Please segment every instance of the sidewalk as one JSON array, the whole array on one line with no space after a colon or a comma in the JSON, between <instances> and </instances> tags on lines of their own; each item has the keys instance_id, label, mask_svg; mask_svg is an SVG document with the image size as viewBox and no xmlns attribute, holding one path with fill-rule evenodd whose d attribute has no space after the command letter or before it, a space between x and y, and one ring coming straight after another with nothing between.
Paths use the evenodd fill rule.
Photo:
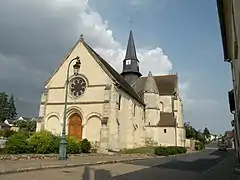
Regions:
<instances>
[{"instance_id":1,"label":"sidewalk","mask_svg":"<svg viewBox=\"0 0 240 180\"><path fill-rule=\"evenodd\" d=\"M31 171L45 169L63 168L72 167L82 166L87 165L108 164L121 162L130 161L141 159L153 158L154 157L143 155L116 155L112 156L77 156L69 158L70 159L59 161L61 160L47 160L43 159L39 160L19 160L15 161L9 160L1 160L0 163L0 175L2 174L13 173Z\"/></svg>"}]
</instances>

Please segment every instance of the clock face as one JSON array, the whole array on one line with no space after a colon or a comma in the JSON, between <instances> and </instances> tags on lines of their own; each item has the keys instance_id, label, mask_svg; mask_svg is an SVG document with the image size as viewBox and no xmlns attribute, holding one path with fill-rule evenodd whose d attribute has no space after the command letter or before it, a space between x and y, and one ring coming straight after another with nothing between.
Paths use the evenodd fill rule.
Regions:
<instances>
[{"instance_id":1,"label":"clock face","mask_svg":"<svg viewBox=\"0 0 240 180\"><path fill-rule=\"evenodd\" d=\"M76 77L74 78L70 81L69 86L70 93L72 97L78 98L85 92L86 86L86 82L83 78L79 77Z\"/></svg>"}]
</instances>

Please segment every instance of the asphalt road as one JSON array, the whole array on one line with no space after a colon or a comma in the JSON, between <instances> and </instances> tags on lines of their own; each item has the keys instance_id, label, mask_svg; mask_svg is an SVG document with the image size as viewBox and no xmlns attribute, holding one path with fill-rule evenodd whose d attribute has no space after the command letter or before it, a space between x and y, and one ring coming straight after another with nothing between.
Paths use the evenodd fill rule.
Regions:
<instances>
[{"instance_id":1,"label":"asphalt road","mask_svg":"<svg viewBox=\"0 0 240 180\"><path fill-rule=\"evenodd\" d=\"M206 149L213 149L217 150L217 144L218 144L215 140L215 142L210 143L212 144L207 145Z\"/></svg>"},{"instance_id":2,"label":"asphalt road","mask_svg":"<svg viewBox=\"0 0 240 180\"><path fill-rule=\"evenodd\" d=\"M64 169L45 170L39 171L4 175L0 175L0 180L17 180L21 179L28 180L94 180L106 180L110 179L117 180L160 180L174 180L178 179L191 180L216 180L236 180L240 179L237 174L233 173L233 168L234 170L236 160L235 156L235 152L232 150L228 150L228 152L220 152L216 150L212 149L207 149L206 151L197 153L182 155L174 157L157 158L145 160L140 160L132 162L104 165L95 166L91 167L80 167Z\"/></svg>"}]
</instances>

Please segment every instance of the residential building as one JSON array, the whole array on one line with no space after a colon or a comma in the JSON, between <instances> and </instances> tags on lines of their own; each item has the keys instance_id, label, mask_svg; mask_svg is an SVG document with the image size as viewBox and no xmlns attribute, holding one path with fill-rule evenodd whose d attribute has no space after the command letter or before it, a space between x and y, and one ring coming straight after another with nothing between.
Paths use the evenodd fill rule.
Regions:
<instances>
[{"instance_id":1,"label":"residential building","mask_svg":"<svg viewBox=\"0 0 240 180\"><path fill-rule=\"evenodd\" d=\"M234 134L235 146L237 154L238 159L240 160L239 146L240 132L240 128L239 124L240 116L240 66L239 57L240 53L239 49L240 39L240 0L217 0L217 4L221 33L223 48L224 56L224 60L230 64L232 72L233 90L229 91L229 100L230 110L234 116ZM231 121L229 119L229 124Z\"/></svg>"}]
</instances>

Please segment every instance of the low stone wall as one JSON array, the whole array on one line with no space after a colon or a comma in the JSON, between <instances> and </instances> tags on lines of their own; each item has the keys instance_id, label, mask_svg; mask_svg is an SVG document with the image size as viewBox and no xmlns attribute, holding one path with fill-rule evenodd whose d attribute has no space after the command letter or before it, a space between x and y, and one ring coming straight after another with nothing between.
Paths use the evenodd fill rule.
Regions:
<instances>
[{"instance_id":1,"label":"low stone wall","mask_svg":"<svg viewBox=\"0 0 240 180\"><path fill-rule=\"evenodd\" d=\"M190 148L188 149L193 149L194 151L195 145L195 140L191 139L186 139L185 142L185 147Z\"/></svg>"},{"instance_id":2,"label":"low stone wall","mask_svg":"<svg viewBox=\"0 0 240 180\"><path fill-rule=\"evenodd\" d=\"M57 154L18 154L14 155L6 154L2 154L4 155L0 155L0 160L15 160L13 161L22 160L30 160L49 159L58 159L59 155ZM84 157L89 156L101 157L106 156L134 156L132 155L136 156L136 155L140 157L147 157L151 155L137 154L118 154L120 153L112 154L106 154L92 153L86 154L82 153L84 154L72 154L68 155L70 159L71 158L82 156Z\"/></svg>"},{"instance_id":3,"label":"low stone wall","mask_svg":"<svg viewBox=\"0 0 240 180\"><path fill-rule=\"evenodd\" d=\"M190 148L191 144L190 140L191 142L191 140L189 139L185 139L185 147Z\"/></svg>"}]
</instances>

